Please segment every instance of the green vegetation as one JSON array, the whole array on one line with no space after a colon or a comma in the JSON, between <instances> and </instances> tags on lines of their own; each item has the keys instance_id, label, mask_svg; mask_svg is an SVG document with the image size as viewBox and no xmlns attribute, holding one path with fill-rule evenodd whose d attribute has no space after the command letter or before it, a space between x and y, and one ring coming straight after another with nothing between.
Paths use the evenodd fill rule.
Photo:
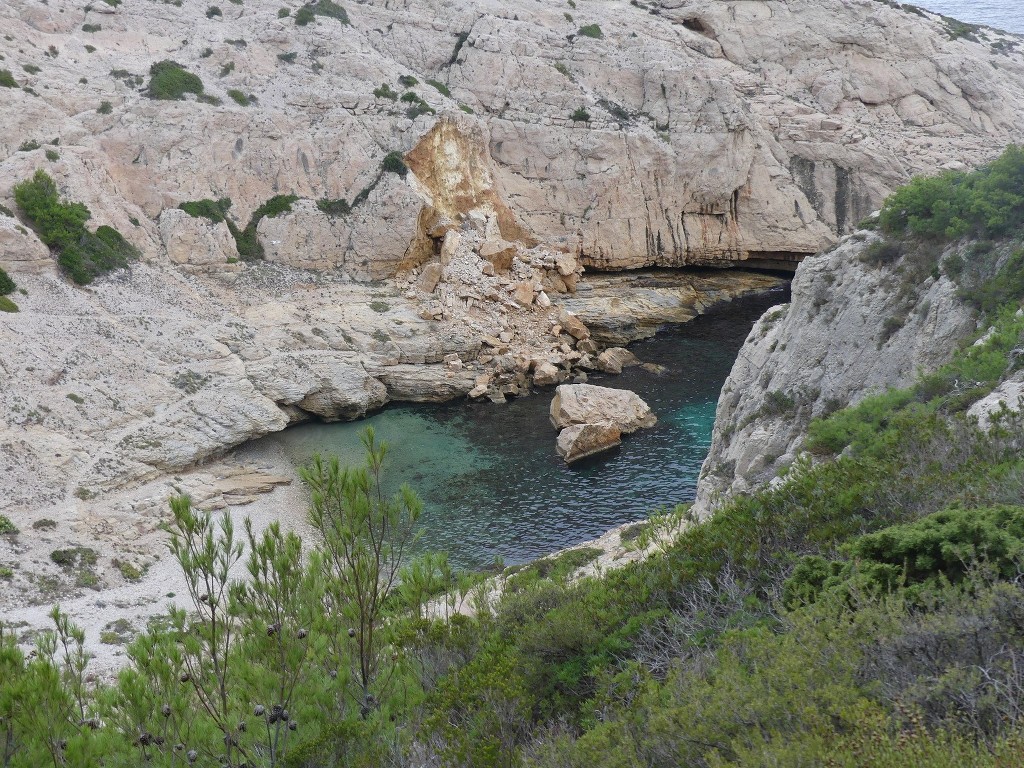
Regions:
<instances>
[{"instance_id":1,"label":"green vegetation","mask_svg":"<svg viewBox=\"0 0 1024 768\"><path fill-rule=\"evenodd\" d=\"M279 19L287 18L291 14L290 9L283 7L278 10L277 15Z\"/></svg>"},{"instance_id":2,"label":"green vegetation","mask_svg":"<svg viewBox=\"0 0 1024 768\"><path fill-rule=\"evenodd\" d=\"M256 101L255 97L251 95L248 96L238 89L229 89L226 94L234 101L241 106L248 106Z\"/></svg>"},{"instance_id":3,"label":"green vegetation","mask_svg":"<svg viewBox=\"0 0 1024 768\"><path fill-rule=\"evenodd\" d=\"M373 91L374 96L380 98L385 98L393 101L397 99L399 95L385 83Z\"/></svg>"},{"instance_id":4,"label":"green vegetation","mask_svg":"<svg viewBox=\"0 0 1024 768\"><path fill-rule=\"evenodd\" d=\"M91 232L84 226L91 214L85 205L60 199L55 182L43 171L37 170L32 179L14 185L14 196L17 204L43 242L50 247L63 271L78 285L88 284L95 278L113 270L125 267L140 254L115 228L104 225Z\"/></svg>"},{"instance_id":5,"label":"green vegetation","mask_svg":"<svg viewBox=\"0 0 1024 768\"><path fill-rule=\"evenodd\" d=\"M17 82L11 73L9 69L2 69L0 72L0 87L16 88L19 87Z\"/></svg>"},{"instance_id":6,"label":"green vegetation","mask_svg":"<svg viewBox=\"0 0 1024 768\"><path fill-rule=\"evenodd\" d=\"M397 151L392 151L387 154L383 160L381 168L383 173L393 173L398 175L403 178L407 175L408 169L404 161L404 157L402 153Z\"/></svg>"},{"instance_id":7,"label":"green vegetation","mask_svg":"<svg viewBox=\"0 0 1024 768\"><path fill-rule=\"evenodd\" d=\"M418 84L419 81L414 76L408 75L402 75L397 79L400 85L406 88L411 88Z\"/></svg>"},{"instance_id":8,"label":"green vegetation","mask_svg":"<svg viewBox=\"0 0 1024 768\"><path fill-rule=\"evenodd\" d=\"M48 149L44 151L44 155L48 161L53 162L57 161L60 157L58 152L54 150Z\"/></svg>"},{"instance_id":9,"label":"green vegetation","mask_svg":"<svg viewBox=\"0 0 1024 768\"><path fill-rule=\"evenodd\" d=\"M100 105L97 109L97 112L104 115L111 114L113 110L111 102L107 101L102 101Z\"/></svg>"},{"instance_id":10,"label":"green vegetation","mask_svg":"<svg viewBox=\"0 0 1024 768\"><path fill-rule=\"evenodd\" d=\"M3 515L0 515L0 535L13 535L18 533L19 531L9 518Z\"/></svg>"},{"instance_id":11,"label":"green vegetation","mask_svg":"<svg viewBox=\"0 0 1024 768\"><path fill-rule=\"evenodd\" d=\"M151 98L159 100L182 100L188 92L200 97L203 93L203 85L201 79L196 75L189 72L176 62L169 60L165 60L153 64L150 69L150 81L147 94Z\"/></svg>"},{"instance_id":12,"label":"green vegetation","mask_svg":"<svg viewBox=\"0 0 1024 768\"><path fill-rule=\"evenodd\" d=\"M406 109L406 114L409 119L415 119L423 114L435 114L435 110L422 98L412 91L408 91L401 96L401 101L412 105Z\"/></svg>"},{"instance_id":13,"label":"green vegetation","mask_svg":"<svg viewBox=\"0 0 1024 768\"><path fill-rule=\"evenodd\" d=\"M575 110L570 116L571 121L585 122L589 122L592 116L584 108L580 107Z\"/></svg>"},{"instance_id":14,"label":"green vegetation","mask_svg":"<svg viewBox=\"0 0 1024 768\"><path fill-rule=\"evenodd\" d=\"M41 70L41 68L35 65L31 64L22 64L22 69L26 72L30 74L38 74Z\"/></svg>"},{"instance_id":15,"label":"green vegetation","mask_svg":"<svg viewBox=\"0 0 1024 768\"><path fill-rule=\"evenodd\" d=\"M599 39L603 38L603 32L598 24L591 24L580 27L577 32L578 35L590 38Z\"/></svg>"},{"instance_id":16,"label":"green vegetation","mask_svg":"<svg viewBox=\"0 0 1024 768\"><path fill-rule=\"evenodd\" d=\"M449 67L458 61L458 57L462 49L469 37L469 32L461 32L456 35L456 42L447 64Z\"/></svg>"},{"instance_id":17,"label":"green vegetation","mask_svg":"<svg viewBox=\"0 0 1024 768\"><path fill-rule=\"evenodd\" d=\"M96 51L96 47L89 44L86 44L84 47L87 53L92 53Z\"/></svg>"},{"instance_id":18,"label":"green vegetation","mask_svg":"<svg viewBox=\"0 0 1024 768\"><path fill-rule=\"evenodd\" d=\"M2 267L0 267L0 296L5 296L14 292L17 287L14 281Z\"/></svg>"},{"instance_id":19,"label":"green vegetation","mask_svg":"<svg viewBox=\"0 0 1024 768\"><path fill-rule=\"evenodd\" d=\"M499 595L455 574L442 556L408 559L421 502L406 486L390 498L381 491L388 450L367 431L365 465L351 469L318 457L303 472L318 540L311 550L276 526L238 536L228 515L217 519L174 497L171 551L182 569L191 610L174 609L126 645L127 667L110 687L90 678L81 631L56 609L32 659L17 649L9 632L0 636L0 734L11 768L52 764L286 766L436 765L479 768L865 766L884 768L1020 765L1024 759L1024 457L1024 415L1004 408L982 427L966 408L1024 366L1024 295L1013 290L1018 243L1013 240L960 249L959 287L988 298L978 309L986 333L954 353L949 363L906 388L878 394L811 424L806 447L815 455L798 460L777 483L732 500L700 525L684 505L661 513L622 536L655 550L651 556L594 578L576 575L601 552L585 547L498 574ZM902 236L898 255L870 255L867 263L932 274L945 243ZM89 549L55 551L55 560L88 585ZM185 203L195 214L226 221L230 200ZM798 395L779 390L767 397L766 409L781 416L798 407ZM275 197L264 216L291 205ZM236 564L248 573L244 582L231 578ZM926 228L945 210L920 218Z\"/></svg>"},{"instance_id":20,"label":"green vegetation","mask_svg":"<svg viewBox=\"0 0 1024 768\"><path fill-rule=\"evenodd\" d=\"M438 92L447 97L451 97L451 93L446 85L436 80L431 79L426 81L428 85L434 87Z\"/></svg>"},{"instance_id":21,"label":"green vegetation","mask_svg":"<svg viewBox=\"0 0 1024 768\"><path fill-rule=\"evenodd\" d=\"M93 24L87 23L82 25L82 31L88 33L93 33L101 31L102 26L98 24Z\"/></svg>"},{"instance_id":22,"label":"green vegetation","mask_svg":"<svg viewBox=\"0 0 1024 768\"><path fill-rule=\"evenodd\" d=\"M34 140L28 140L24 142L19 146L18 151L23 152L28 152L36 150L40 148L41 146L39 142L33 139Z\"/></svg>"},{"instance_id":23,"label":"green vegetation","mask_svg":"<svg viewBox=\"0 0 1024 768\"><path fill-rule=\"evenodd\" d=\"M330 216L343 216L351 213L351 207L345 198L336 199L322 198L317 201L317 206L321 211Z\"/></svg>"},{"instance_id":24,"label":"green vegetation","mask_svg":"<svg viewBox=\"0 0 1024 768\"><path fill-rule=\"evenodd\" d=\"M300 8L295 15L295 23L299 26L305 26L314 21L316 16L321 16L335 19L345 25L349 25L350 21L344 8L331 0L319 0L313 3L308 3Z\"/></svg>"},{"instance_id":25,"label":"green vegetation","mask_svg":"<svg viewBox=\"0 0 1024 768\"><path fill-rule=\"evenodd\" d=\"M290 64L295 62L297 57L297 52L289 52L285 53L277 54L277 58L281 61L285 63Z\"/></svg>"},{"instance_id":26,"label":"green vegetation","mask_svg":"<svg viewBox=\"0 0 1024 768\"><path fill-rule=\"evenodd\" d=\"M222 17L222 13L221 9L217 6L211 6L207 8L206 14L207 18Z\"/></svg>"},{"instance_id":27,"label":"green vegetation","mask_svg":"<svg viewBox=\"0 0 1024 768\"><path fill-rule=\"evenodd\" d=\"M1011 145L998 159L982 169L971 173L947 172L937 176L916 178L884 202L880 218L881 228L890 235L910 234L923 238L945 241L969 235L987 238L1002 237L1019 230L1024 224L1024 149Z\"/></svg>"},{"instance_id":28,"label":"green vegetation","mask_svg":"<svg viewBox=\"0 0 1024 768\"><path fill-rule=\"evenodd\" d=\"M228 215L232 200L223 197L217 201L206 199L181 203L178 207L193 217L206 218L215 223L225 222L235 240L239 256L244 260L257 260L262 258L264 252L257 235L257 226L263 217L273 217L292 210L291 206L299 197L292 195L276 195L256 209L244 229L240 228Z\"/></svg>"},{"instance_id":29,"label":"green vegetation","mask_svg":"<svg viewBox=\"0 0 1024 768\"><path fill-rule=\"evenodd\" d=\"M9 313L16 313L20 310L15 302L6 296L0 296L0 312Z\"/></svg>"}]
</instances>

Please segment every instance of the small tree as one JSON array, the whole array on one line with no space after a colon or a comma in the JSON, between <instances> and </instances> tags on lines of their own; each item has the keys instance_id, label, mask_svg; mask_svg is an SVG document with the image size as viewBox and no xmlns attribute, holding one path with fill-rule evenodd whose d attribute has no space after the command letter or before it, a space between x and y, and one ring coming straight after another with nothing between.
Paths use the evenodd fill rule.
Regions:
<instances>
[{"instance_id":1,"label":"small tree","mask_svg":"<svg viewBox=\"0 0 1024 768\"><path fill-rule=\"evenodd\" d=\"M382 470L388 450L386 442L377 442L372 428L367 428L361 438L366 450L366 463L363 467L341 468L337 457L325 460L317 454L301 474L311 491L310 521L323 537L322 556L317 559L323 573L325 614L335 625L340 617L352 622L347 632L353 649L349 655L361 715L366 718L379 702L379 697L388 687L395 666L386 664L392 653L388 647L388 632L383 620L385 603L396 587L400 570L415 536L414 529L422 508L422 501L405 483L394 496L386 497L382 485Z\"/></svg>"}]
</instances>

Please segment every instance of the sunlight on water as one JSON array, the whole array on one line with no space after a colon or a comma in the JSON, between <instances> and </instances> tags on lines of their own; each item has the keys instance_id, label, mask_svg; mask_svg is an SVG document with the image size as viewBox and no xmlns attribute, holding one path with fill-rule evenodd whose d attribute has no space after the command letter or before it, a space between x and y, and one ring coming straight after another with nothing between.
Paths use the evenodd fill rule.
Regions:
<instances>
[{"instance_id":1,"label":"sunlight on water","mask_svg":"<svg viewBox=\"0 0 1024 768\"><path fill-rule=\"evenodd\" d=\"M787 300L781 291L764 298L737 302L715 313L631 347L641 359L667 367L661 376L636 367L617 377L593 377L590 383L635 390L659 416L658 426L627 437L619 450L568 468L555 454L555 431L548 419L551 389L503 405L463 402L437 406L396 406L356 423L302 425L268 439L279 441L293 461L302 464L315 452L338 454L344 463L360 463L364 455L358 437L368 423L390 444L389 478L394 485L407 480L425 501L421 549L444 550L462 567L483 566L498 557L512 565L594 537L614 526L646 516L658 508L693 499L700 466L708 450L718 394L752 322L769 306Z\"/></svg>"}]
</instances>

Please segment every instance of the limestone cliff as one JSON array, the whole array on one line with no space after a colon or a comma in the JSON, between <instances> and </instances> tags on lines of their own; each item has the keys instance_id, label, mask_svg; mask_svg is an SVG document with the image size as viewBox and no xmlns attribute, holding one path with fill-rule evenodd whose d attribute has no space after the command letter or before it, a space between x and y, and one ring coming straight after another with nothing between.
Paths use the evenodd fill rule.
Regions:
<instances>
[{"instance_id":1,"label":"limestone cliff","mask_svg":"<svg viewBox=\"0 0 1024 768\"><path fill-rule=\"evenodd\" d=\"M613 268L772 259L786 261L826 246L879 204L884 195L914 172L976 164L1024 134L1019 117L1024 106L1024 61L1016 39L987 30L959 39L939 17L870 0L669 0L661 2L590 2L577 9L512 0L360 2L302 25L295 0L255 0L215 7L201 0L127 0L123 3L11 0L0 9L2 63L20 87L5 89L4 130L0 140L0 199L11 209L10 186L42 165L57 176L64 193L89 205L96 223L113 223L155 260L197 233L176 235L160 213L188 199L229 197L239 223L275 193L358 202L351 214L334 222L308 208L260 232L273 259L305 266L344 266L357 279L378 279L424 259L432 211L460 215L475 207L495 213L503 237L577 252L588 267ZM202 79L205 97L166 102L147 98L151 64L171 59ZM393 150L406 155L413 172L405 178L381 174L382 160Z\"/></svg>"},{"instance_id":2,"label":"limestone cliff","mask_svg":"<svg viewBox=\"0 0 1024 768\"><path fill-rule=\"evenodd\" d=\"M869 394L909 385L920 371L932 371L950 358L960 342L976 330L974 314L957 296L957 288L949 278L936 271L923 279L903 260L890 264L872 263L869 249L879 236L865 231L844 238L835 249L804 259L793 280L791 302L767 311L753 327L720 394L710 453L701 469L695 511L707 516L723 498L765 485L794 460L802 445L809 421L861 400Z\"/></svg>"}]
</instances>

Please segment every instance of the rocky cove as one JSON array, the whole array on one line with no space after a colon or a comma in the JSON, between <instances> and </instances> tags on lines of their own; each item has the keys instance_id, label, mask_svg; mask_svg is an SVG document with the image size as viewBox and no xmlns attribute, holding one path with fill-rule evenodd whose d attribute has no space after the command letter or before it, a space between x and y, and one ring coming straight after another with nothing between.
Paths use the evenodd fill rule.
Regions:
<instances>
[{"instance_id":1,"label":"rocky cove","mask_svg":"<svg viewBox=\"0 0 1024 768\"><path fill-rule=\"evenodd\" d=\"M976 167L1022 136L1024 65L1016 38L991 30L969 39L951 34L947 20L871 1L603 3L571 13L522 3L356 3L345 17L302 27L267 3L248 3L211 16L202 2L78 5L17 0L0 10L6 35L0 49L16 80L0 146L0 264L18 283L17 312L1 314L0 510L22 533L1 541L3 559L19 565L0 586L0 611L76 595L85 605L94 586L139 606L165 593L166 497L181 488L206 507L238 509L269 521L284 507L297 519L304 503L282 452L262 455L248 442L310 420L355 420L392 403L509 399L597 369L597 355L734 298L771 289L781 280L743 267L797 271L798 299L778 331L834 333L814 309L846 284L850 317L879 332L892 311L874 275L859 274L851 232L900 183L919 171ZM744 351L722 403L699 508L791 455L792 441L760 422L768 392L789 392L801 417L860 390L850 373L794 388L782 342ZM70 283L14 200L13 187L39 169L52 174L62 197L87 204L94 224L114 225L142 252L139 262L82 288ZM153 97L151 66L170 59L202 80L201 92L168 101ZM901 342L923 346L913 363L881 365L871 385L900 381L931 358L913 320ZM919 324L958 339L968 323L939 311L950 287L936 282L934 302ZM94 549L99 566L84 575L52 562L51 551L70 546ZM263 257L249 261L225 216L257 242ZM853 362L823 342L797 366L805 372L829 355ZM225 215L198 216L188 203L229 200ZM253 215L278 195L290 198L270 215ZM775 328L764 319L757 340ZM750 442L730 440L737 427Z\"/></svg>"}]
</instances>

